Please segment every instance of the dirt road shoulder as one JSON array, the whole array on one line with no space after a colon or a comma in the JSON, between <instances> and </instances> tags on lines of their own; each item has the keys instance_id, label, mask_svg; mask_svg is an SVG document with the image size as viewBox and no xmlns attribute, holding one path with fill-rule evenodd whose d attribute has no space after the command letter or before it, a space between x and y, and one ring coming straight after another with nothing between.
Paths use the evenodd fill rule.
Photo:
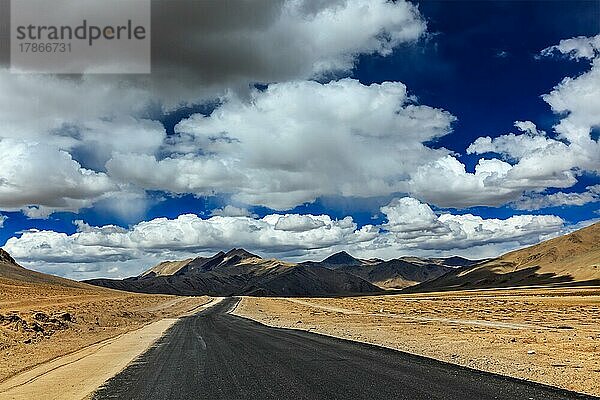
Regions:
<instances>
[{"instance_id":1,"label":"dirt road shoulder","mask_svg":"<svg viewBox=\"0 0 600 400\"><path fill-rule=\"evenodd\" d=\"M149 324L141 328L95 344L73 353L40 365L0 383L0 399L28 399L39 398L40 393L44 393L44 399L83 399L90 395L108 379L118 373L155 343L178 319L174 318L167 318ZM217 298L204 305L187 311L184 315L212 306L222 299Z\"/></svg>"}]
</instances>

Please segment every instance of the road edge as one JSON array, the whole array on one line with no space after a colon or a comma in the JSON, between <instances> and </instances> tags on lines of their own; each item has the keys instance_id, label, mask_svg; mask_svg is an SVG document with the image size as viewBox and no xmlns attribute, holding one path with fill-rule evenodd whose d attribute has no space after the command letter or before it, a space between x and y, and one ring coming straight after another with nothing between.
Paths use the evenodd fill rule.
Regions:
<instances>
[{"instance_id":1,"label":"road edge","mask_svg":"<svg viewBox=\"0 0 600 400\"><path fill-rule=\"evenodd\" d=\"M260 321L248 316L244 315L235 314L235 312L245 296L240 296L234 308L228 312L233 316L245 319L276 329L288 330L329 337L332 338L361 344L367 346L373 346L403 353L411 356L435 361L436 362L452 365L460 368L478 372L484 374L488 374L498 376L510 380L525 382L546 387L558 392L559 393L566 393L578 395L583 399L600 400L600 396L595 395L583 392L577 392L564 388L528 379L513 376L474 368L440 359L430 356L406 351L382 344L374 343L362 340L358 340L350 338L313 330L312 328L294 327L283 327L270 324Z\"/></svg>"},{"instance_id":2,"label":"road edge","mask_svg":"<svg viewBox=\"0 0 600 400\"><path fill-rule=\"evenodd\" d=\"M25 399L32 398L27 394L28 385L33 384L40 380L52 380L52 374L59 375L66 368L77 368L77 363L82 364L102 351L111 351L110 345L115 347L117 343L126 339L136 337L140 338L145 335L149 335L146 339L144 345L134 349L129 347L130 352L126 356L126 363L116 361L111 364L105 364L101 366L103 371L110 370L110 377L107 372L102 381L96 380L93 385L86 386L85 393L78 394L76 398L89 399L107 380L116 375L137 359L149 349L176 323L182 318L195 314L217 304L225 298L217 297L204 304L195 307L173 318L164 318L147 324L137 329L94 343L70 353L55 358L18 373L0 383L0 399L6 398L15 399ZM73 399L72 393L64 393L55 398ZM79 375L79 386L84 379ZM44 391L49 391L49 387L44 387ZM70 388L76 385L71 382ZM115 368L115 364L119 365L119 369ZM25 393L19 394L20 390Z\"/></svg>"}]
</instances>

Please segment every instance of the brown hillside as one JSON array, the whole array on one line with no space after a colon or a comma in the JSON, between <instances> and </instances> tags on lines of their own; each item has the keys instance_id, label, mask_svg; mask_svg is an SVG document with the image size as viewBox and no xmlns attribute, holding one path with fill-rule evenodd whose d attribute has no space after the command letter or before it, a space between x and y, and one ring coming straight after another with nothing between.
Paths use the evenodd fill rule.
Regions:
<instances>
[{"instance_id":1,"label":"brown hillside","mask_svg":"<svg viewBox=\"0 0 600 400\"><path fill-rule=\"evenodd\" d=\"M541 285L552 286L587 285L600 285L600 222L567 235L555 238L530 247L514 251L497 258L475 266L458 269L432 281L416 286L413 290L422 291L523 286Z\"/></svg>"},{"instance_id":2,"label":"brown hillside","mask_svg":"<svg viewBox=\"0 0 600 400\"><path fill-rule=\"evenodd\" d=\"M538 273L551 273L557 276L570 276L575 281L584 281L600 279L600 231L600 222L572 233L546 241L534 246L508 253L495 260L483 264L481 268L490 268L497 273L505 273L530 267L539 267Z\"/></svg>"},{"instance_id":3,"label":"brown hillside","mask_svg":"<svg viewBox=\"0 0 600 400\"><path fill-rule=\"evenodd\" d=\"M8 253L0 248L0 381L20 371L114 336L139 328L145 324L167 317L178 315L208 301L207 297L185 298L176 298L172 296L163 296L136 294L102 288L29 270L18 265Z\"/></svg>"},{"instance_id":4,"label":"brown hillside","mask_svg":"<svg viewBox=\"0 0 600 400\"><path fill-rule=\"evenodd\" d=\"M36 284L55 285L63 287L76 288L98 291L98 289L90 285L63 278L33 271L22 267L4 250L0 248L0 285L11 285Z\"/></svg>"},{"instance_id":5,"label":"brown hillside","mask_svg":"<svg viewBox=\"0 0 600 400\"><path fill-rule=\"evenodd\" d=\"M148 276L163 276L172 275L176 273L195 259L190 258L185 260L177 261L165 261L161 262L155 266L148 270L144 272L140 275L141 277Z\"/></svg>"}]
</instances>

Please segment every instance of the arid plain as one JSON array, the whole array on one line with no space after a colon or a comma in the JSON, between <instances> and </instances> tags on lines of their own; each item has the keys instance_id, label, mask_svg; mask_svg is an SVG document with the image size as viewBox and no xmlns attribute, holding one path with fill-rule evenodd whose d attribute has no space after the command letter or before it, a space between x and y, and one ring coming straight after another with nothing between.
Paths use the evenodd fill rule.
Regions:
<instances>
[{"instance_id":1,"label":"arid plain","mask_svg":"<svg viewBox=\"0 0 600 400\"><path fill-rule=\"evenodd\" d=\"M529 380L593 395L600 395L600 288L559 288L553 289L519 289L485 290L361 297L321 298L262 298L244 297L234 313L271 326L298 329L380 345L477 369Z\"/></svg>"},{"instance_id":2,"label":"arid plain","mask_svg":"<svg viewBox=\"0 0 600 400\"><path fill-rule=\"evenodd\" d=\"M221 311L225 315L235 306L233 313L275 327L298 329L387 347L475 369L528 380L600 397L600 297L598 257L600 238L600 223L572 233L486 261L450 270L445 274L401 291L379 289L355 275L340 271L348 268L347 260L364 269L364 261L342 254L342 263L325 266L287 264L274 260L264 260L242 249L236 249L207 258L200 257L185 263L189 274L141 277L117 282L168 283L148 288L190 288L194 282L205 282L206 275L219 282L224 278L239 277L265 263L274 268L258 269L260 279L251 281L259 285L213 298L200 290L197 297L127 292L90 285L22 268L8 253L0 249L0 398L27 399L43 390L51 390L55 399L86 397L145 352L183 315L189 315L228 296L241 296L241 302L231 298ZM210 336L218 343L243 321L229 316L224 319L233 325ZM318 288L309 295L284 295L292 283L298 288ZM360 295L348 294L348 287L370 289ZM385 268L386 272L403 272L408 267L402 263L403 269ZM180 337L197 337L192 323L192 331ZM340 289L322 295L321 288ZM416 270L425 267L411 264ZM229 344L221 349L229 352ZM509 287L514 282L520 287Z\"/></svg>"},{"instance_id":3,"label":"arid plain","mask_svg":"<svg viewBox=\"0 0 600 400\"><path fill-rule=\"evenodd\" d=\"M99 288L64 280L65 285L58 284L50 278L49 282L38 281L29 283L22 280L13 280L0 277L0 382L11 376L45 362L81 349L85 347L139 328L154 321L177 316L208 302L208 296L192 297L178 297L174 296L137 294ZM41 273L37 277L45 278Z\"/></svg>"}]
</instances>

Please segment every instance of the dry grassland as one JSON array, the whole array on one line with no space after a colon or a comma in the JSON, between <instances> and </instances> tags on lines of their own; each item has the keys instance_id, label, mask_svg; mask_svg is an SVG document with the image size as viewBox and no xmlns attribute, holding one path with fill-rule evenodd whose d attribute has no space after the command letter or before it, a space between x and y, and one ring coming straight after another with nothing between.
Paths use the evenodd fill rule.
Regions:
<instances>
[{"instance_id":1,"label":"dry grassland","mask_svg":"<svg viewBox=\"0 0 600 400\"><path fill-rule=\"evenodd\" d=\"M341 298L260 298L244 297L234 314L251 318L271 326L295 328L381 345L473 368L530 380L590 394L600 395L600 288L579 288L575 289L544 289L475 291Z\"/></svg>"}]
</instances>

